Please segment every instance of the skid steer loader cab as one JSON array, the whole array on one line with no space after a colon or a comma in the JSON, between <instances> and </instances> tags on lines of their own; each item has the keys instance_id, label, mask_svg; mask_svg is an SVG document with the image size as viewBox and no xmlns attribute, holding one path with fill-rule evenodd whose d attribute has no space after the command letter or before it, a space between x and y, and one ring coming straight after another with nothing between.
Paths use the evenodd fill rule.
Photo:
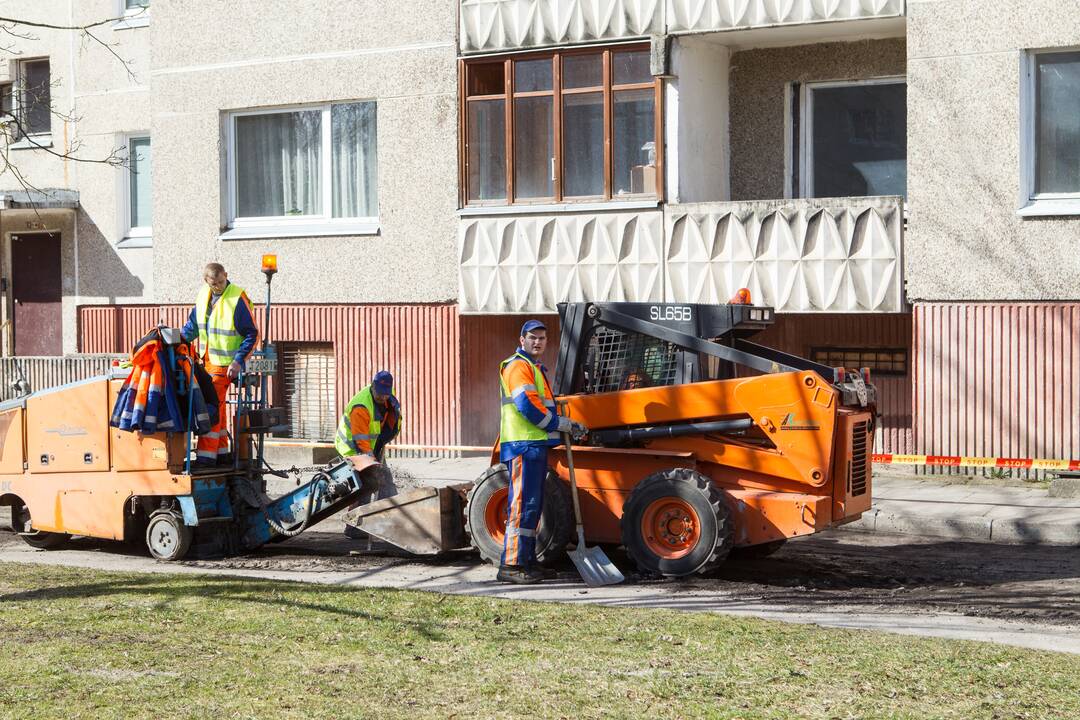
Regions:
<instances>
[{"instance_id":1,"label":"skid steer loader cab","mask_svg":"<svg viewBox=\"0 0 1080 720\"><path fill-rule=\"evenodd\" d=\"M641 571L673 577L710 571L734 553L761 557L777 550L786 540L855 520L871 506L870 462L877 398L867 373L830 367L753 343L750 338L774 323L773 308L740 303L719 305L631 303L572 303L559 305L561 335L553 386L569 416L591 428L588 440L573 450L587 539L591 542L622 544ZM498 509L476 506L505 496L484 487L500 475L490 471L475 484L467 508L471 540L485 558L497 563L491 540L476 520L498 517ZM568 508L554 501L544 508L543 524L565 528ZM548 456L552 476L567 481L566 452L555 447ZM559 554L548 547L544 560L552 563Z\"/></svg>"}]
</instances>

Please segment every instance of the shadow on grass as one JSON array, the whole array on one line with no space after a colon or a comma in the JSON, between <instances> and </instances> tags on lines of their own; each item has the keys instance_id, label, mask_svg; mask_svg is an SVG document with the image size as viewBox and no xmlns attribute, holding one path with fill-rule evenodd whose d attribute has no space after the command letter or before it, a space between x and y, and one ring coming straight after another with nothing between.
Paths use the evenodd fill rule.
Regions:
<instances>
[{"instance_id":1,"label":"shadow on grass","mask_svg":"<svg viewBox=\"0 0 1080 720\"><path fill-rule=\"evenodd\" d=\"M428 640L439 641L447 639L434 623L426 621L410 621L335 604L299 600L294 596L304 593L316 593L321 596L340 597L344 600L348 597L356 597L364 590L330 585L309 586L286 582L232 578L224 579L208 576L174 576L166 583L159 577L132 578L128 577L112 581L68 584L4 594L0 594L0 609L7 602L48 602L60 600L76 600L135 594L159 597L164 600L194 599L246 603L271 607L286 607L330 614L355 620L395 622L407 625ZM381 592L394 593L401 591L389 589Z\"/></svg>"}]
</instances>

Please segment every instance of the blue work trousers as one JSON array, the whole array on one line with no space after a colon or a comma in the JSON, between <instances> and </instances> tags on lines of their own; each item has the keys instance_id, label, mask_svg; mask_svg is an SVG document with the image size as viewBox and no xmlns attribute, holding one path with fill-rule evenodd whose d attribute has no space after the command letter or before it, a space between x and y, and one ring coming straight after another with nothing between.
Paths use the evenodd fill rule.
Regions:
<instances>
[{"instance_id":1,"label":"blue work trousers","mask_svg":"<svg viewBox=\"0 0 1080 720\"><path fill-rule=\"evenodd\" d=\"M523 447L520 454L511 456L505 461L509 470L510 480L508 503L508 515L502 560L503 565L528 567L534 563L536 558L536 535L542 511L544 482L547 470L547 445L537 443Z\"/></svg>"}]
</instances>

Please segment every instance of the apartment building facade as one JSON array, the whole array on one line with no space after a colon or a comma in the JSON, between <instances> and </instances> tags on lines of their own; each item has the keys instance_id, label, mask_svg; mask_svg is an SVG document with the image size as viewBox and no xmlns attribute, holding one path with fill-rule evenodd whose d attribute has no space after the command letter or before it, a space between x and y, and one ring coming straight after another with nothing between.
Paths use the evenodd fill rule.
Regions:
<instances>
[{"instance_id":1,"label":"apartment building facade","mask_svg":"<svg viewBox=\"0 0 1080 720\"><path fill-rule=\"evenodd\" d=\"M778 322L761 341L832 364L871 367L885 399L879 451L1051 457L1080 457L1077 259L1073 247L1080 135L1073 126L1080 22L1052 2L949 0L457 0L360 4L349 10L285 2L205 2L196 13L174 2L155 0L134 23L108 29L137 61L135 78L110 70L95 48L59 34L46 55L52 67L75 66L52 91L81 111L80 137L150 140L152 233L137 224L143 174L105 166L44 178L55 189L62 259L64 350L119 351L160 316L176 323L198 286L201 264L220 260L257 301L264 297L258 259L264 251L280 255L271 336L283 344L282 401L295 407L294 435L320 438L345 399L376 368L396 369L410 425L406 442L441 447L487 443L494 435L497 412L494 364L513 348L523 317L538 314L557 328L556 303L583 299L723 303L741 287L778 310ZM85 3L47 0L61 16L123 11L108 0ZM11 247L21 229L19 208L0 210L4 242ZM31 148L26 165L56 161Z\"/></svg>"}]
</instances>

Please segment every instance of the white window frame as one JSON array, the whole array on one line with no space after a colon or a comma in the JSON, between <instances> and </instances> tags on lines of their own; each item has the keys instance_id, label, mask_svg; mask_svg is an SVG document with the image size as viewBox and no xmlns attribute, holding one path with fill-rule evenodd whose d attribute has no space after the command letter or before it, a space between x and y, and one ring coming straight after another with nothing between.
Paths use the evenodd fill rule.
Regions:
<instances>
[{"instance_id":1,"label":"white window frame","mask_svg":"<svg viewBox=\"0 0 1080 720\"><path fill-rule=\"evenodd\" d=\"M803 83L800 88L799 137L798 155L799 159L798 198L815 198L813 183L813 174L810 167L813 156L813 91L818 89L897 84L906 84L907 80L906 76L887 76L854 80L811 82ZM785 174L787 178L791 178L790 160ZM789 147L794 143L789 139Z\"/></svg>"},{"instance_id":2,"label":"white window frame","mask_svg":"<svg viewBox=\"0 0 1080 720\"><path fill-rule=\"evenodd\" d=\"M143 8L128 8L126 0L116 0L116 16L118 20L113 26L113 30L121 30L148 26L150 23L150 6Z\"/></svg>"},{"instance_id":3,"label":"white window frame","mask_svg":"<svg viewBox=\"0 0 1080 720\"><path fill-rule=\"evenodd\" d=\"M318 236L371 235L379 233L379 216L348 218L332 218L332 156L332 127L331 110L333 105L371 102L376 104L376 119L378 115L378 104L373 100L350 100L315 105L296 105L231 112L226 117L226 136L227 140L226 163L227 188L226 195L227 231L220 235L220 239L243 239ZM242 117L312 110L321 110L321 144L324 154L322 165L323 215L317 216L237 217L238 195L236 164L236 120ZM376 137L376 157L378 152Z\"/></svg>"},{"instance_id":4,"label":"white window frame","mask_svg":"<svg viewBox=\"0 0 1080 720\"><path fill-rule=\"evenodd\" d=\"M127 248L142 247L152 247L152 226L131 226L131 193L132 173L128 164L120 167L121 176L118 208L121 230L121 240L117 243L117 247ZM130 162L131 144L132 140L145 138L151 140L151 149L153 141L149 132L133 132L125 135L124 140L128 161ZM154 161L151 155L151 168Z\"/></svg>"},{"instance_id":5,"label":"white window frame","mask_svg":"<svg viewBox=\"0 0 1080 720\"><path fill-rule=\"evenodd\" d=\"M50 88L50 99L52 94L52 65L50 56L41 56L32 58L21 58L16 63L16 70L14 79L12 83L12 113L18 115L21 111L21 101L25 79L25 64L35 62L48 61L50 68L49 78ZM12 150L31 149L52 147L52 118L50 117L50 130L42 133L28 133L9 146Z\"/></svg>"},{"instance_id":6,"label":"white window frame","mask_svg":"<svg viewBox=\"0 0 1080 720\"><path fill-rule=\"evenodd\" d=\"M1020 53L1020 146L1019 192L1017 214L1021 217L1080 216L1080 191L1073 193L1051 193L1035 194L1037 154L1037 119L1036 58L1043 54L1076 53L1080 56L1080 46L1029 50Z\"/></svg>"}]
</instances>

